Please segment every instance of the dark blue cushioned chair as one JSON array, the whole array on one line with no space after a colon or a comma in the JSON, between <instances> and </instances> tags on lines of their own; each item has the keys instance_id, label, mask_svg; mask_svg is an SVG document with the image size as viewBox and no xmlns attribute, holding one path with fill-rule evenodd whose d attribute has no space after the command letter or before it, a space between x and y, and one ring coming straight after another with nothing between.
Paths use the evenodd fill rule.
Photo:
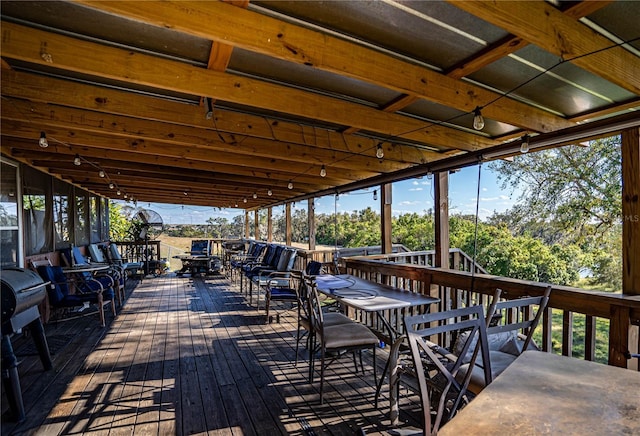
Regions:
<instances>
[{"instance_id":1,"label":"dark blue cushioned chair","mask_svg":"<svg viewBox=\"0 0 640 436\"><path fill-rule=\"evenodd\" d=\"M82 307L91 304L97 304L100 317L101 325L104 326L105 322L103 304L106 301L111 301L112 307L115 308L115 296L112 288L104 289L100 283L93 280L86 281L82 280L72 280L65 274L60 266L42 265L37 267L37 272L45 282L50 282L47 291L50 307L55 309L62 308ZM71 286L75 286L77 293L71 293ZM115 316L115 309L113 311Z\"/></svg>"}]
</instances>

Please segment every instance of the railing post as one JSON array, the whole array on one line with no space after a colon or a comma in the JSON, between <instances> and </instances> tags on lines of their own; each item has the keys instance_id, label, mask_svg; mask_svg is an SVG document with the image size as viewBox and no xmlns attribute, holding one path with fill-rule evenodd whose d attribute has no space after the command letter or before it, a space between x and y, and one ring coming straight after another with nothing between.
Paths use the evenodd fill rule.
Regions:
<instances>
[{"instance_id":1,"label":"railing post","mask_svg":"<svg viewBox=\"0 0 640 436\"><path fill-rule=\"evenodd\" d=\"M626 353L629 347L630 331L630 311L629 307L619 306L611 306L609 341L609 365L626 368L627 364Z\"/></svg>"}]
</instances>

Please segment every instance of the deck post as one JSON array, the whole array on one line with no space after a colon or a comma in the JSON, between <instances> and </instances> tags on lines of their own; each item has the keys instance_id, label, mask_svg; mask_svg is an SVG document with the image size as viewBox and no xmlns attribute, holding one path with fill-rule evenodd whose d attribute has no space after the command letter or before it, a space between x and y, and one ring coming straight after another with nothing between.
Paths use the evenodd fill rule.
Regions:
<instances>
[{"instance_id":1,"label":"deck post","mask_svg":"<svg viewBox=\"0 0 640 436\"><path fill-rule=\"evenodd\" d=\"M391 225L392 219L392 185L388 183L380 185L381 196L380 194L381 224L381 253L393 253L392 238L392 229Z\"/></svg>"},{"instance_id":2,"label":"deck post","mask_svg":"<svg viewBox=\"0 0 640 436\"><path fill-rule=\"evenodd\" d=\"M450 246L449 229L448 187L448 171L434 173L435 209L435 253L434 262L436 267L447 269L449 268L449 250Z\"/></svg>"},{"instance_id":3,"label":"deck post","mask_svg":"<svg viewBox=\"0 0 640 436\"><path fill-rule=\"evenodd\" d=\"M308 244L309 250L311 251L315 250L316 246L316 231L315 208L315 198L308 198L308 235L309 239Z\"/></svg>"},{"instance_id":4,"label":"deck post","mask_svg":"<svg viewBox=\"0 0 640 436\"><path fill-rule=\"evenodd\" d=\"M268 207L267 212L267 240L268 242L272 242L273 238L273 228L272 211L272 207Z\"/></svg>"},{"instance_id":5,"label":"deck post","mask_svg":"<svg viewBox=\"0 0 640 436\"><path fill-rule=\"evenodd\" d=\"M290 246L292 243L292 233L291 210L291 203L287 201L285 209L285 225L286 241L286 245Z\"/></svg>"},{"instance_id":6,"label":"deck post","mask_svg":"<svg viewBox=\"0 0 640 436\"><path fill-rule=\"evenodd\" d=\"M640 256L640 128L635 128L622 131L622 216L623 232L622 239L623 243L622 256L623 271L622 282L622 294L640 295Z\"/></svg>"},{"instance_id":7,"label":"deck post","mask_svg":"<svg viewBox=\"0 0 640 436\"><path fill-rule=\"evenodd\" d=\"M254 211L254 235L256 240L259 240L260 238L259 221L259 210L257 209L255 210Z\"/></svg>"}]
</instances>

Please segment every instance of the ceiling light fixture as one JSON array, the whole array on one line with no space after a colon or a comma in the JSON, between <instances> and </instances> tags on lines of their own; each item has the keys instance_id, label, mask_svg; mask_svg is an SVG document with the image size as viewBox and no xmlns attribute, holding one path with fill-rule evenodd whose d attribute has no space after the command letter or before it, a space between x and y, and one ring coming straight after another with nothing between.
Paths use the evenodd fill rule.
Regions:
<instances>
[{"instance_id":1,"label":"ceiling light fixture","mask_svg":"<svg viewBox=\"0 0 640 436\"><path fill-rule=\"evenodd\" d=\"M294 187L293 183L291 180L289 181L287 186L289 190L292 190Z\"/></svg>"},{"instance_id":2,"label":"ceiling light fixture","mask_svg":"<svg viewBox=\"0 0 640 436\"><path fill-rule=\"evenodd\" d=\"M521 153L527 153L529 150L529 136L530 135L526 134L522 136L520 150Z\"/></svg>"},{"instance_id":3,"label":"ceiling light fixture","mask_svg":"<svg viewBox=\"0 0 640 436\"><path fill-rule=\"evenodd\" d=\"M248 202L246 201L248 201L246 197L244 199L243 197L243 202L246 203Z\"/></svg>"},{"instance_id":4,"label":"ceiling light fixture","mask_svg":"<svg viewBox=\"0 0 640 436\"><path fill-rule=\"evenodd\" d=\"M477 106L474 111L473 126L474 129L479 131L483 129L485 125L485 122L481 112L481 107Z\"/></svg>"},{"instance_id":5,"label":"ceiling light fixture","mask_svg":"<svg viewBox=\"0 0 640 436\"><path fill-rule=\"evenodd\" d=\"M118 189L116 193L119 197L121 195L121 191Z\"/></svg>"},{"instance_id":6,"label":"ceiling light fixture","mask_svg":"<svg viewBox=\"0 0 640 436\"><path fill-rule=\"evenodd\" d=\"M46 133L43 131L41 131L40 136L39 142L39 146L43 148L47 148L49 145L46 137Z\"/></svg>"},{"instance_id":7,"label":"ceiling light fixture","mask_svg":"<svg viewBox=\"0 0 640 436\"><path fill-rule=\"evenodd\" d=\"M114 189L115 186L114 183L110 182L108 186L109 186L109 189Z\"/></svg>"},{"instance_id":8,"label":"ceiling light fixture","mask_svg":"<svg viewBox=\"0 0 640 436\"><path fill-rule=\"evenodd\" d=\"M379 159L383 159L384 155L384 151L382 145L382 143L378 143L377 145L376 152L376 157Z\"/></svg>"},{"instance_id":9,"label":"ceiling light fixture","mask_svg":"<svg viewBox=\"0 0 640 436\"><path fill-rule=\"evenodd\" d=\"M75 164L73 165L80 166L81 164L81 160L79 155L77 154L76 153L73 163Z\"/></svg>"},{"instance_id":10,"label":"ceiling light fixture","mask_svg":"<svg viewBox=\"0 0 640 436\"><path fill-rule=\"evenodd\" d=\"M211 98L207 97L204 98L205 112L205 117L208 121L209 120L213 118L213 107Z\"/></svg>"},{"instance_id":11,"label":"ceiling light fixture","mask_svg":"<svg viewBox=\"0 0 640 436\"><path fill-rule=\"evenodd\" d=\"M323 164L320 171L320 176L324 178L325 176L326 178L326 169L324 164Z\"/></svg>"},{"instance_id":12,"label":"ceiling light fixture","mask_svg":"<svg viewBox=\"0 0 640 436\"><path fill-rule=\"evenodd\" d=\"M273 194L272 190L270 189L268 189L267 194L268 196L272 196Z\"/></svg>"},{"instance_id":13,"label":"ceiling light fixture","mask_svg":"<svg viewBox=\"0 0 640 436\"><path fill-rule=\"evenodd\" d=\"M257 197L257 193L254 192L253 195L253 199L257 199L258 195Z\"/></svg>"},{"instance_id":14,"label":"ceiling light fixture","mask_svg":"<svg viewBox=\"0 0 640 436\"><path fill-rule=\"evenodd\" d=\"M105 178L106 174L105 174L104 170L99 170L99 174L98 172L100 178Z\"/></svg>"}]
</instances>

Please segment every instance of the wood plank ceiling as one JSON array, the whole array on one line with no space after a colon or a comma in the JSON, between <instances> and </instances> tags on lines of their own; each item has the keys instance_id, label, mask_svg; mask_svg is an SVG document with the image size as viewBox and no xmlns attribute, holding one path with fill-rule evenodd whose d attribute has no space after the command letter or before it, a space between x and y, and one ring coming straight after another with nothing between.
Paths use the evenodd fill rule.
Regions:
<instances>
[{"instance_id":1,"label":"wood plank ceiling","mask_svg":"<svg viewBox=\"0 0 640 436\"><path fill-rule=\"evenodd\" d=\"M103 196L159 202L254 209L367 183L411 169L425 174L434 163L504 144L527 134L533 137L640 110L640 2L583 1L569 2L519 1L515 2L357 1L105 2L83 1L2 2L2 154L34 166ZM480 132L472 128L475 108L480 108L486 125ZM43 149L37 142L44 131L49 145Z\"/></svg>"}]
</instances>

